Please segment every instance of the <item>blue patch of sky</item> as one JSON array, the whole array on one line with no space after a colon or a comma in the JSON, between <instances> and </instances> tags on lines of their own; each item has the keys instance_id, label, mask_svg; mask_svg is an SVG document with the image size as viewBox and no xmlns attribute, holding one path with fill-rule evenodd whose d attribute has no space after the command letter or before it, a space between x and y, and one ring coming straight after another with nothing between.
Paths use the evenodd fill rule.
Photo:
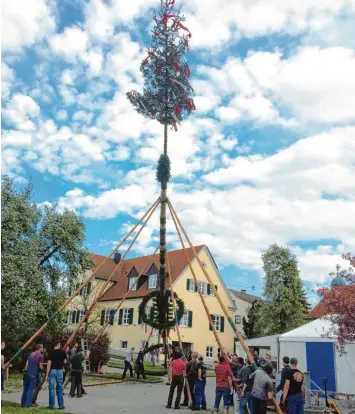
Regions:
<instances>
[{"instance_id":1,"label":"blue patch of sky","mask_svg":"<svg viewBox=\"0 0 355 414\"><path fill-rule=\"evenodd\" d=\"M329 238L331 239L323 239L303 240L297 240L287 243L291 247L299 247L307 250L316 248L318 246L330 246L334 248L339 244L341 243L341 240L337 239Z\"/></svg>"},{"instance_id":2,"label":"blue patch of sky","mask_svg":"<svg viewBox=\"0 0 355 414\"><path fill-rule=\"evenodd\" d=\"M66 27L69 27L75 25L84 21L84 8L81 6L83 5L81 1L71 0L61 1L57 2L57 11L58 15L57 24L57 32L60 33L64 31Z\"/></svg>"}]
</instances>

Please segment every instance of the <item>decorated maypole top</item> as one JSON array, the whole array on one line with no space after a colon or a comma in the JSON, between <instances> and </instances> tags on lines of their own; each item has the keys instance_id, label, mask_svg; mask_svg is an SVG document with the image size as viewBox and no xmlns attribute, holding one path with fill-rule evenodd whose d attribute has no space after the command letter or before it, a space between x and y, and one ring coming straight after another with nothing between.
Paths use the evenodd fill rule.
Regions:
<instances>
[{"instance_id":1,"label":"decorated maypole top","mask_svg":"<svg viewBox=\"0 0 355 414\"><path fill-rule=\"evenodd\" d=\"M136 91L127 92L127 96L137 112L150 119L156 120L164 126L164 147L158 162L156 177L161 186L160 205L160 242L159 247L160 253L159 290L152 292L148 299L142 302L140 309L141 320L153 327L158 328L166 344L169 329L175 325L183 312L183 301L180 302L180 310L175 316L171 308L171 291L165 289L167 275L166 262L166 222L167 196L167 184L170 178L170 161L167 153L168 133L168 128L177 131L179 125L195 108L194 102L192 98L193 90L189 82L191 73L185 57L191 35L189 29L184 25L185 17L175 10L175 0L161 0L161 11L153 18L155 23L152 33L152 46L147 50L147 54L140 67L144 80L143 94ZM152 314L148 317L144 312L150 299L154 302Z\"/></svg>"},{"instance_id":2,"label":"decorated maypole top","mask_svg":"<svg viewBox=\"0 0 355 414\"><path fill-rule=\"evenodd\" d=\"M165 125L169 125L177 132L177 126L196 108L191 97L193 90L189 82L191 73L185 57L191 35L189 30L183 23L186 18L174 10L175 0L161 0L161 10L158 16L154 16L155 23L152 34L153 39L151 47L147 51L147 56L142 62L140 69L145 80L143 93L132 91L126 94L137 112L151 119L155 119Z\"/></svg>"}]
</instances>

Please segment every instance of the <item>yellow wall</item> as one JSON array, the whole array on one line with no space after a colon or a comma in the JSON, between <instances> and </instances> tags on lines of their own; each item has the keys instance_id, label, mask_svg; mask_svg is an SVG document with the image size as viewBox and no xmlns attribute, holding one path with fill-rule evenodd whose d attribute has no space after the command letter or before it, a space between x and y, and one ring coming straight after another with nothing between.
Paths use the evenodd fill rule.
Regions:
<instances>
[{"instance_id":1,"label":"yellow wall","mask_svg":"<svg viewBox=\"0 0 355 414\"><path fill-rule=\"evenodd\" d=\"M186 309L193 312L192 328L184 327L180 327L182 342L193 343L193 349L206 357L206 346L212 346L214 351L212 360L216 358L218 346L216 342L212 331L209 330L209 323L204 309L198 293L187 291L187 279L193 278L189 268L187 268L177 280L174 284L174 290L178 295L184 301ZM142 299L129 299L124 302L122 309L127 308L133 308L133 324L126 326L118 325L118 313L115 317L114 324L107 328L110 333L112 341L110 347L117 350L121 349L121 341L128 341L128 348L134 347L137 349L141 347L141 341L146 341L149 335L151 328L147 326L148 332L146 333L142 326L138 324L138 309ZM223 302L229 309L231 318L234 318L234 312L232 303L225 287L221 281L217 273L214 264L205 248L199 254L201 260L206 263L206 269L212 281L215 284ZM219 334L222 343L226 350L233 351L234 343L234 335L226 317L224 320L224 332ZM224 316L221 308L216 298L212 296L205 296L206 302L211 314ZM119 301L100 302L97 308L97 312L101 312L102 309L108 309L117 307ZM198 280L206 281L205 277L197 261L193 261L193 266ZM176 332L170 331L171 340L176 341L178 340ZM150 344L157 343L158 338L154 338L150 340Z\"/></svg>"}]
</instances>

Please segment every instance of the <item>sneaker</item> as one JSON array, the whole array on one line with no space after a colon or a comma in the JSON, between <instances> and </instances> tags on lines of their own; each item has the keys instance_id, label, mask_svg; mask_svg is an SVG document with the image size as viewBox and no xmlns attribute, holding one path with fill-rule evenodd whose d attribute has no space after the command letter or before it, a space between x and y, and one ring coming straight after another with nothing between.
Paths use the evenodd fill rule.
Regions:
<instances>
[{"instance_id":1,"label":"sneaker","mask_svg":"<svg viewBox=\"0 0 355 414\"><path fill-rule=\"evenodd\" d=\"M188 407L188 403L183 402L183 403L180 404L180 406L184 407Z\"/></svg>"},{"instance_id":2,"label":"sneaker","mask_svg":"<svg viewBox=\"0 0 355 414\"><path fill-rule=\"evenodd\" d=\"M173 408L177 409L180 409L180 406L176 406Z\"/></svg>"},{"instance_id":3,"label":"sneaker","mask_svg":"<svg viewBox=\"0 0 355 414\"><path fill-rule=\"evenodd\" d=\"M61 410L65 410L65 409L64 405L63 407L60 407L57 409Z\"/></svg>"},{"instance_id":4,"label":"sneaker","mask_svg":"<svg viewBox=\"0 0 355 414\"><path fill-rule=\"evenodd\" d=\"M172 408L171 405L166 405L167 410L168 409L171 409Z\"/></svg>"}]
</instances>

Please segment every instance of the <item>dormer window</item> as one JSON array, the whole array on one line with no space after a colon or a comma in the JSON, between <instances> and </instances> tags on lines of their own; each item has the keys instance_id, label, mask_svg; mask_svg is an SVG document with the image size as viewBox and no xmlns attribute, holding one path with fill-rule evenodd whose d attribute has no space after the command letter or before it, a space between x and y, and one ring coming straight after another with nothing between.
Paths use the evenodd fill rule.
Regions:
<instances>
[{"instance_id":1,"label":"dormer window","mask_svg":"<svg viewBox=\"0 0 355 414\"><path fill-rule=\"evenodd\" d=\"M148 283L148 289L153 289L157 288L157 282L158 276L155 272L154 274L150 274L149 276Z\"/></svg>"},{"instance_id":2,"label":"dormer window","mask_svg":"<svg viewBox=\"0 0 355 414\"><path fill-rule=\"evenodd\" d=\"M129 290L136 291L137 289L137 277L135 276L131 276L129 279Z\"/></svg>"}]
</instances>

